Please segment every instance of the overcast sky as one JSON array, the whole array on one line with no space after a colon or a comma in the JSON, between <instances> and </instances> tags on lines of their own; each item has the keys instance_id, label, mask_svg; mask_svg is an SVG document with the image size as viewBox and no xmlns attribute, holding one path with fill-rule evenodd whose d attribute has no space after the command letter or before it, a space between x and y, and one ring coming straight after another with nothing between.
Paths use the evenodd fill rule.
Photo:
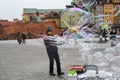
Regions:
<instances>
[{"instance_id":1,"label":"overcast sky","mask_svg":"<svg viewBox=\"0 0 120 80\"><path fill-rule=\"evenodd\" d=\"M0 19L4 19L2 20L7 19L12 20L14 18L19 18L21 21L22 18L23 8L30 8L45 9L65 9L65 5L70 4L71 4L71 1L73 0L1 0L0 3Z\"/></svg>"}]
</instances>

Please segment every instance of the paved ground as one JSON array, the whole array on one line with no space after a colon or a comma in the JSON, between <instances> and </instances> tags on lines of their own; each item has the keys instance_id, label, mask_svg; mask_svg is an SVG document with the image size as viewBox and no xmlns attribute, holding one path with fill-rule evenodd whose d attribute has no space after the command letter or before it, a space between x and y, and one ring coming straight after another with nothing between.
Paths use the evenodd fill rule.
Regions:
<instances>
[{"instance_id":1,"label":"paved ground","mask_svg":"<svg viewBox=\"0 0 120 80\"><path fill-rule=\"evenodd\" d=\"M36 46L30 45L26 45L24 44L20 45L16 43L15 44L10 44L6 42L1 42L0 45L0 80L68 80L67 77L68 70L70 65L73 64L82 65L84 64L83 60L82 60L80 55L79 50L78 48L67 48L65 49L59 48L59 53L61 62L62 70L64 73L65 71L65 75L61 77L56 76L54 77L49 76L48 73L49 64L48 61L49 61L48 58L45 47L43 46L38 46L39 44ZM55 66L55 74L56 72L56 64ZM34 44L36 43L37 45L36 41ZM14 43L14 41L12 42Z\"/></svg>"},{"instance_id":2,"label":"paved ground","mask_svg":"<svg viewBox=\"0 0 120 80\"><path fill-rule=\"evenodd\" d=\"M72 49L59 49L59 53L61 62L62 70L63 71L65 72L65 75L61 77L56 76L54 77L49 76L48 73L48 65L49 65L48 61L48 57L44 46L35 46L27 45L21 44L23 45L15 44L0 44L0 80L67 80L67 74L69 66L69 65L74 64L78 64L82 65L83 64L79 53L78 48ZM55 66L55 74L56 72L56 64Z\"/></svg>"}]
</instances>

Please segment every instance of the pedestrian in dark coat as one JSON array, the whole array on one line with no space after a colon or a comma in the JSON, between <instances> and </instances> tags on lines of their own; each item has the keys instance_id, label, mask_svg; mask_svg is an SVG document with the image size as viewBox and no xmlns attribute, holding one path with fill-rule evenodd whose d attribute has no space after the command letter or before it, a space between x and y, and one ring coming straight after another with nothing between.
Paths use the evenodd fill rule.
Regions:
<instances>
[{"instance_id":1,"label":"pedestrian in dark coat","mask_svg":"<svg viewBox=\"0 0 120 80\"><path fill-rule=\"evenodd\" d=\"M117 44L116 37L116 33L115 29L111 29L110 34L110 36L111 46L115 46Z\"/></svg>"},{"instance_id":2,"label":"pedestrian in dark coat","mask_svg":"<svg viewBox=\"0 0 120 80\"><path fill-rule=\"evenodd\" d=\"M27 38L26 34L23 32L22 35L22 40L24 44L27 42L25 41Z\"/></svg>"},{"instance_id":3,"label":"pedestrian in dark coat","mask_svg":"<svg viewBox=\"0 0 120 80\"><path fill-rule=\"evenodd\" d=\"M107 40L107 31L108 30L104 29L102 35L105 40L106 43Z\"/></svg>"},{"instance_id":4,"label":"pedestrian in dark coat","mask_svg":"<svg viewBox=\"0 0 120 80\"><path fill-rule=\"evenodd\" d=\"M17 41L20 45L22 41L22 35L19 31L17 34Z\"/></svg>"},{"instance_id":5,"label":"pedestrian in dark coat","mask_svg":"<svg viewBox=\"0 0 120 80\"><path fill-rule=\"evenodd\" d=\"M110 34L110 39L114 39L113 38L115 39L116 37L116 33L115 29L111 29Z\"/></svg>"}]
</instances>

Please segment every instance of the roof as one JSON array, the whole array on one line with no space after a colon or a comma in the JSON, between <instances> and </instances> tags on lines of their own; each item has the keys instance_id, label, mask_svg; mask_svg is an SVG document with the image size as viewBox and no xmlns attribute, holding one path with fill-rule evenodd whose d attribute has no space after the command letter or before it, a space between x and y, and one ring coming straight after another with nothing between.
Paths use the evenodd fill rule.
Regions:
<instances>
[{"instance_id":1,"label":"roof","mask_svg":"<svg viewBox=\"0 0 120 80\"><path fill-rule=\"evenodd\" d=\"M37 11L37 9L35 8L24 8L23 11L23 13L36 13Z\"/></svg>"},{"instance_id":2,"label":"roof","mask_svg":"<svg viewBox=\"0 0 120 80\"><path fill-rule=\"evenodd\" d=\"M42 9L30 8L24 8L23 11L23 13L38 13L36 12L41 13L46 13L47 12L48 13L53 10L53 11L58 12L59 12L64 9Z\"/></svg>"}]
</instances>

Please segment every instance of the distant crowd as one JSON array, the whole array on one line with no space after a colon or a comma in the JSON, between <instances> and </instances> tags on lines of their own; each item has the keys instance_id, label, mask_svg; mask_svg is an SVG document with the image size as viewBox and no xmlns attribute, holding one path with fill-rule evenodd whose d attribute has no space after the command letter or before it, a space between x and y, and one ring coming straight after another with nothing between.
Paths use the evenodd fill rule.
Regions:
<instances>
[{"instance_id":1,"label":"distant crowd","mask_svg":"<svg viewBox=\"0 0 120 80\"><path fill-rule=\"evenodd\" d=\"M26 42L27 36L24 32L20 33L22 32L18 32L17 35L17 41L20 45L22 43L25 44Z\"/></svg>"}]
</instances>

